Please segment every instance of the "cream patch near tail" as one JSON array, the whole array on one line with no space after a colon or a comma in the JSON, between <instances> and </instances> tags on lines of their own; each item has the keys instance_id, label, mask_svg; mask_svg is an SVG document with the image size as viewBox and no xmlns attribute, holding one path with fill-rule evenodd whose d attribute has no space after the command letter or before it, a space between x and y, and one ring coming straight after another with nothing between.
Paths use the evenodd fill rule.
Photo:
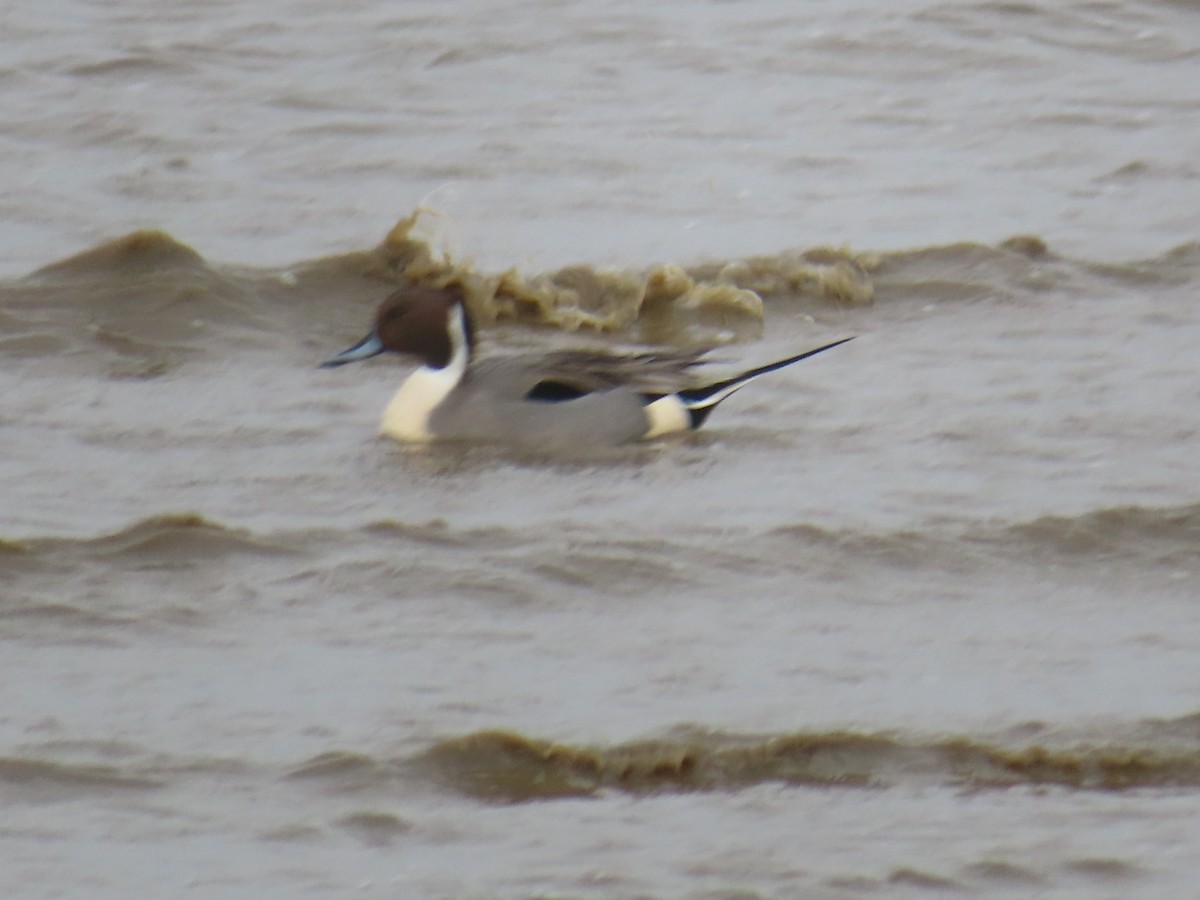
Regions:
<instances>
[{"instance_id":1,"label":"cream patch near tail","mask_svg":"<svg viewBox=\"0 0 1200 900\"><path fill-rule=\"evenodd\" d=\"M649 430L643 435L643 439L650 439L667 434L685 431L691 428L691 415L686 405L677 395L671 394L662 397L649 404L644 408L649 424Z\"/></svg>"}]
</instances>

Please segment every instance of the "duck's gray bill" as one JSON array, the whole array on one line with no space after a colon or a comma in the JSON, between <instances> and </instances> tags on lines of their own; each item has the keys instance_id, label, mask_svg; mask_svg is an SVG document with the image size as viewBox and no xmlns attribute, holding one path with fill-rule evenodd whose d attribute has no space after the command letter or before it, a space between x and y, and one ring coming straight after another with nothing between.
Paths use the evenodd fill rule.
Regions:
<instances>
[{"instance_id":1,"label":"duck's gray bill","mask_svg":"<svg viewBox=\"0 0 1200 900\"><path fill-rule=\"evenodd\" d=\"M366 359L382 353L385 349L378 335L374 331L357 344L321 363L320 368L330 368L340 366L349 363Z\"/></svg>"}]
</instances>

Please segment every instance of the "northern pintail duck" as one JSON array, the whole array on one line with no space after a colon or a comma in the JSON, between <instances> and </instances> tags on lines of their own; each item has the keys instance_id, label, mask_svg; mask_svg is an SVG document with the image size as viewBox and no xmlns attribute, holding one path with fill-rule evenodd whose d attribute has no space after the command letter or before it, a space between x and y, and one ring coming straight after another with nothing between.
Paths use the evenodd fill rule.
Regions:
<instances>
[{"instance_id":1,"label":"northern pintail duck","mask_svg":"<svg viewBox=\"0 0 1200 900\"><path fill-rule=\"evenodd\" d=\"M373 330L360 342L325 361L321 367L335 367L390 351L414 356L422 365L405 380L383 413L381 432L401 442L420 442L438 439L517 444L532 446L615 445L699 428L719 403L755 378L852 340L847 338L714 382L697 384L689 370L700 363L700 353L619 355L575 350L537 356L499 356L477 361L473 356L475 330L459 287L405 286L388 297L378 309Z\"/></svg>"}]
</instances>

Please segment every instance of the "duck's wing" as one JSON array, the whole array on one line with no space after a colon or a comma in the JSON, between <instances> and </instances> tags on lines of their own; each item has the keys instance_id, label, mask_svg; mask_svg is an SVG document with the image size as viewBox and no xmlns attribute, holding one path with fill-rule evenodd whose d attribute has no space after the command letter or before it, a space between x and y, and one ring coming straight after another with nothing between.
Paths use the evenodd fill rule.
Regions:
<instances>
[{"instance_id":1,"label":"duck's wing","mask_svg":"<svg viewBox=\"0 0 1200 900\"><path fill-rule=\"evenodd\" d=\"M661 395L695 387L699 382L690 372L702 363L705 350L674 352L654 352L619 354L588 350L563 350L535 356L499 356L482 360L473 367L472 376L487 381L510 397L551 402L575 399L589 394L622 388L650 395Z\"/></svg>"}]
</instances>

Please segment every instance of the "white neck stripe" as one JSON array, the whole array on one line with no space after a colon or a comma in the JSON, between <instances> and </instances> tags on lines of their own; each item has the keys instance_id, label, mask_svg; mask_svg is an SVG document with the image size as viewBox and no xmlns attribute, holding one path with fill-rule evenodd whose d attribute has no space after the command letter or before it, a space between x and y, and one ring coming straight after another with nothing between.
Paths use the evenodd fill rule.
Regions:
<instances>
[{"instance_id":1,"label":"white neck stripe","mask_svg":"<svg viewBox=\"0 0 1200 900\"><path fill-rule=\"evenodd\" d=\"M470 348L468 342L465 318L466 312L462 305L456 303L448 319L447 326L451 347L451 357L444 369L453 379L453 383L457 384L462 378L466 371L469 362Z\"/></svg>"},{"instance_id":2,"label":"white neck stripe","mask_svg":"<svg viewBox=\"0 0 1200 900\"><path fill-rule=\"evenodd\" d=\"M447 324L451 347L451 356L446 366L436 369L427 365L421 366L406 379L385 409L381 424L382 433L400 441L425 441L434 437L429 429L429 421L435 410L460 383L467 369L470 353L466 332L465 312L461 305L456 304Z\"/></svg>"}]
</instances>

